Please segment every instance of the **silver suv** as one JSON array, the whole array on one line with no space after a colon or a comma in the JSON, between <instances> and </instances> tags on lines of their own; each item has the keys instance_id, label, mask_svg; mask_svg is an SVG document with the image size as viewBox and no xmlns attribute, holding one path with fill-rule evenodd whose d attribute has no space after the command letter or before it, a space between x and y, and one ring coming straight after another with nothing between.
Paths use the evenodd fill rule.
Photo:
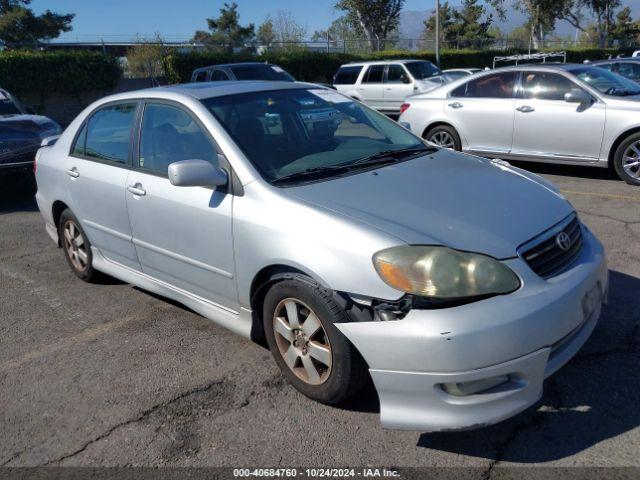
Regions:
<instances>
[{"instance_id":1,"label":"silver suv","mask_svg":"<svg viewBox=\"0 0 640 480\"><path fill-rule=\"evenodd\" d=\"M396 60L392 61L383 61L352 63L341 66L333 80L333 86L340 92L364 103L368 106L385 113L394 114L400 113L400 108L407 96L428 91L445 84L448 80L437 67L430 62L422 60Z\"/></svg>"},{"instance_id":2,"label":"silver suv","mask_svg":"<svg viewBox=\"0 0 640 480\"><path fill-rule=\"evenodd\" d=\"M323 403L335 404L356 393L370 375L378 392L384 427L425 430L470 428L500 421L535 403L542 394L543 380L569 360L588 338L598 319L607 288L607 268L602 246L554 187L537 176L515 168L431 146L386 117L334 91L309 84L285 82L220 82L150 89L111 96L92 104L74 121L55 144L40 150L37 159L37 201L50 237L61 246L72 271L83 280L94 280L103 272L179 302L239 334L267 344L285 377L300 392Z\"/></svg>"}]
</instances>

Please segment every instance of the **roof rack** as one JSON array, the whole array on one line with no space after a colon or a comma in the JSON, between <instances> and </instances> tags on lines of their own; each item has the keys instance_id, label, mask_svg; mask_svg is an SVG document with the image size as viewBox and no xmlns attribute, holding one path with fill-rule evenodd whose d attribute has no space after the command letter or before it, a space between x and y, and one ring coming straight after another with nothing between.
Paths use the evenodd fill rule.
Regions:
<instances>
[{"instance_id":1,"label":"roof rack","mask_svg":"<svg viewBox=\"0 0 640 480\"><path fill-rule=\"evenodd\" d=\"M566 63L566 51L559 51L561 52L539 53L522 54L507 56L495 56L493 60L493 68L496 68L496 63L501 62L514 62L517 66L519 61L528 61L539 60L543 63L546 63L547 59L552 58L562 58L562 63Z\"/></svg>"}]
</instances>

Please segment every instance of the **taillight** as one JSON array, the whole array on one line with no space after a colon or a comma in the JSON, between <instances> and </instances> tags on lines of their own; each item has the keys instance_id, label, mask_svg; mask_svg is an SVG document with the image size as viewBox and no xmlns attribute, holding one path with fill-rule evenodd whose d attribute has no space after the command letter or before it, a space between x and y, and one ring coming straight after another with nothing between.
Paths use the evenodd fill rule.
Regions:
<instances>
[{"instance_id":1,"label":"taillight","mask_svg":"<svg viewBox=\"0 0 640 480\"><path fill-rule=\"evenodd\" d=\"M404 113L411 105L407 103L403 103L400 107L400 114Z\"/></svg>"}]
</instances>

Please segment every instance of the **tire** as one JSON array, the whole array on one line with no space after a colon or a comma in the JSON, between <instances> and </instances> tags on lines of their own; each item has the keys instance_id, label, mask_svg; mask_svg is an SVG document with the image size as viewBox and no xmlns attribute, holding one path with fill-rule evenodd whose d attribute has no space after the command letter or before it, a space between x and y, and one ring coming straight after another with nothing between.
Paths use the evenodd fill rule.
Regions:
<instances>
[{"instance_id":1,"label":"tire","mask_svg":"<svg viewBox=\"0 0 640 480\"><path fill-rule=\"evenodd\" d=\"M287 379L298 391L310 398L323 403L333 405L343 402L361 389L367 378L366 364L359 354L343 334L335 327L335 323L348 321L347 314L333 299L330 293L307 277L301 275L297 275L292 278L277 282L267 291L263 305L263 321L267 343L276 362ZM317 378L309 373L315 370ZM278 328L279 334L275 332L274 325Z\"/></svg>"},{"instance_id":2,"label":"tire","mask_svg":"<svg viewBox=\"0 0 640 480\"><path fill-rule=\"evenodd\" d=\"M637 186L640 185L640 132L629 136L621 142L614 153L613 162L613 166L617 175L628 184Z\"/></svg>"},{"instance_id":3,"label":"tire","mask_svg":"<svg viewBox=\"0 0 640 480\"><path fill-rule=\"evenodd\" d=\"M92 258L91 245L85 233L76 217L69 209L64 209L60 216L58 231L61 245L67 262L76 276L84 281L89 282L95 281L99 277L99 273L92 267Z\"/></svg>"},{"instance_id":4,"label":"tire","mask_svg":"<svg viewBox=\"0 0 640 480\"><path fill-rule=\"evenodd\" d=\"M461 151L461 141L456 129L448 125L439 125L425 132L424 139L444 148L449 148L457 151Z\"/></svg>"}]
</instances>

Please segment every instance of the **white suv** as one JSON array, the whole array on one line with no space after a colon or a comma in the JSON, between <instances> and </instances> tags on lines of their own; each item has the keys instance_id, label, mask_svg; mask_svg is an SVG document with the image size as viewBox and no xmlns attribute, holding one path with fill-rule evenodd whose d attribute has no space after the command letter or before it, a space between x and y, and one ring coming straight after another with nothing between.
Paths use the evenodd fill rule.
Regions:
<instances>
[{"instance_id":1,"label":"white suv","mask_svg":"<svg viewBox=\"0 0 640 480\"><path fill-rule=\"evenodd\" d=\"M341 66L333 79L333 85L340 92L364 103L373 108L386 113L399 114L401 106L407 96L428 91L443 85L447 80L439 69L429 61L419 60L394 60L392 61L383 61L352 63Z\"/></svg>"}]
</instances>

